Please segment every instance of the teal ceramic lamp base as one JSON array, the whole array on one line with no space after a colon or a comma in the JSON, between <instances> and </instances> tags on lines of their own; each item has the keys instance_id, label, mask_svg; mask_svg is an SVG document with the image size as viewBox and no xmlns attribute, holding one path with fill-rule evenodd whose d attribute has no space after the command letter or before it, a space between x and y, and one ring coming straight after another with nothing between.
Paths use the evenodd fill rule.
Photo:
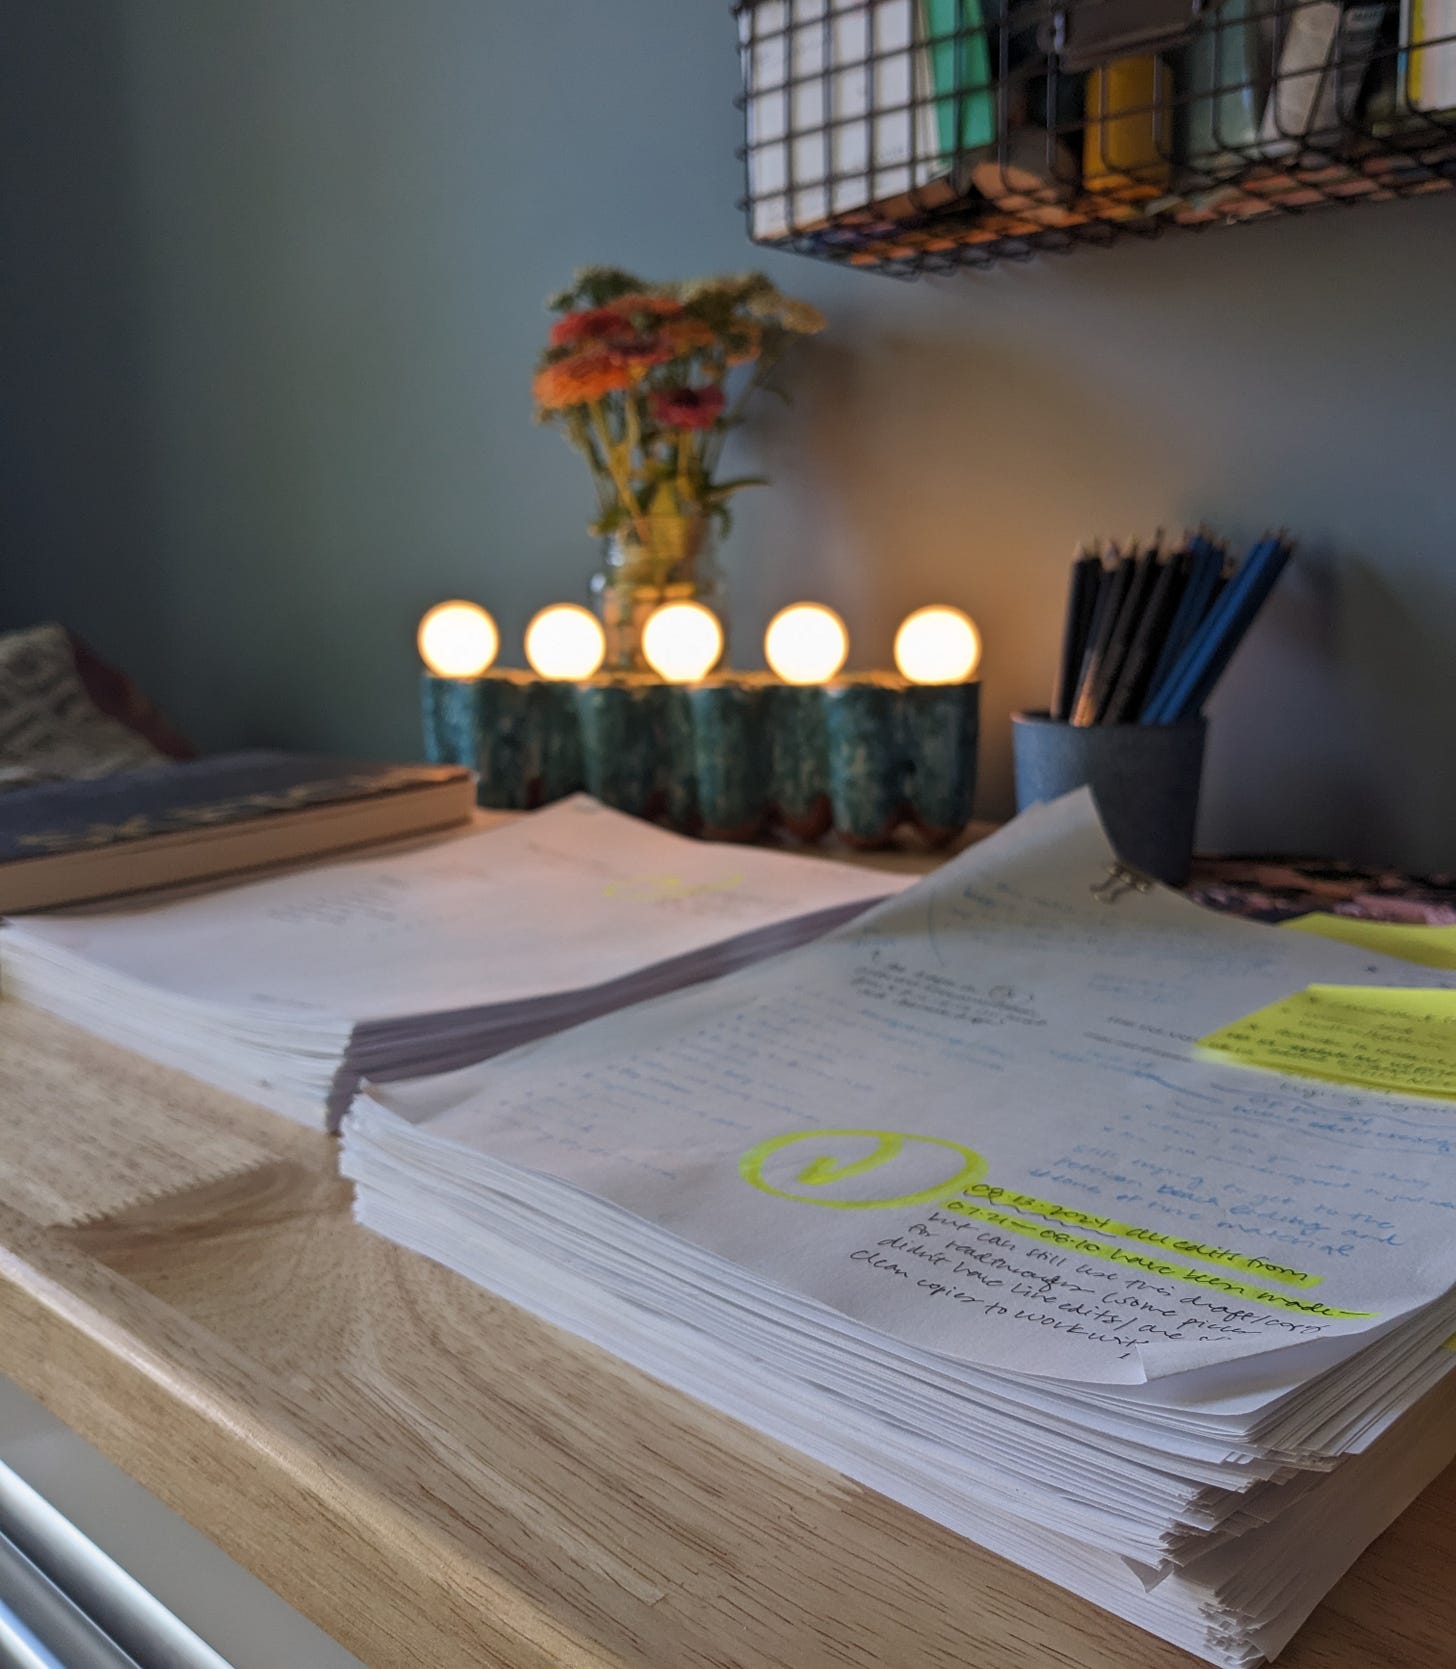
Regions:
<instances>
[{"instance_id":1,"label":"teal ceramic lamp base","mask_svg":"<svg viewBox=\"0 0 1456 1669\"><path fill-rule=\"evenodd\" d=\"M434 762L467 764L480 774L480 804L499 809L531 809L583 788L616 809L666 822L680 831L719 839L750 840L776 827L808 840L831 832L852 845L884 845L906 823L933 845L950 840L969 822L975 785L980 685L911 685L893 676L869 675L811 687L785 686L762 675L724 674L693 685L670 685L639 674L603 674L579 683L552 683L523 673L496 672L471 680L422 675L422 712L427 756Z\"/></svg>"}]
</instances>

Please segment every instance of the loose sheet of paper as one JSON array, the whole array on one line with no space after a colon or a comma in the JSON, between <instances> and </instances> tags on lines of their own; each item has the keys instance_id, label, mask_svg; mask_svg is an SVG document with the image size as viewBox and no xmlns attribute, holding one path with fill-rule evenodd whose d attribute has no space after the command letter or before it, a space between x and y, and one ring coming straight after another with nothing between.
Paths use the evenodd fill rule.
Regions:
<instances>
[{"instance_id":1,"label":"loose sheet of paper","mask_svg":"<svg viewBox=\"0 0 1456 1669\"><path fill-rule=\"evenodd\" d=\"M1328 913L1317 912L1282 923L1287 928L1318 935L1426 966L1456 971L1456 926L1407 924L1367 920Z\"/></svg>"},{"instance_id":2,"label":"loose sheet of paper","mask_svg":"<svg viewBox=\"0 0 1456 1669\"><path fill-rule=\"evenodd\" d=\"M1012 1371L1124 1385L1371 1329L1445 1294L1456 1278L1456 1125L1442 1108L1313 1082L1260 1077L1197 1058L1194 1039L1315 981L1453 984L1351 948L1214 915L1160 890L1099 902L1112 854L1085 794L1040 809L829 938L735 978L628 1011L464 1073L375 1090L376 1099L451 1143L567 1183L775 1284L913 1346Z\"/></svg>"},{"instance_id":3,"label":"loose sheet of paper","mask_svg":"<svg viewBox=\"0 0 1456 1669\"><path fill-rule=\"evenodd\" d=\"M1252 1014L1200 1040L1200 1047L1246 1065L1404 1094L1456 1098L1456 991L1399 989L1315 985Z\"/></svg>"}]
</instances>

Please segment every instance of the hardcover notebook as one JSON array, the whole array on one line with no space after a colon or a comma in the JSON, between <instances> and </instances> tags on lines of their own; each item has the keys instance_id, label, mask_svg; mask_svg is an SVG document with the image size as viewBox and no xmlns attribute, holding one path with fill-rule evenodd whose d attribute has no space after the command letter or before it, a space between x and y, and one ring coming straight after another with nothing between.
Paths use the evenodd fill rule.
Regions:
<instances>
[{"instance_id":1,"label":"hardcover notebook","mask_svg":"<svg viewBox=\"0 0 1456 1669\"><path fill-rule=\"evenodd\" d=\"M474 776L460 767L376 764L259 750L154 766L95 780L40 785L0 794L0 912L31 910L237 873L430 832L468 821L474 806Z\"/></svg>"}]
</instances>

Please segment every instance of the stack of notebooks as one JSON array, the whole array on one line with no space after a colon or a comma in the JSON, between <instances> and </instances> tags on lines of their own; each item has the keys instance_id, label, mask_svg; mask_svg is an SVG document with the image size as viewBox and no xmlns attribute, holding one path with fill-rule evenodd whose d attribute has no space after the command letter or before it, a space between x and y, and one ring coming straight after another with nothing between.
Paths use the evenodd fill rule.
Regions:
<instances>
[{"instance_id":1,"label":"stack of notebooks","mask_svg":"<svg viewBox=\"0 0 1456 1669\"><path fill-rule=\"evenodd\" d=\"M590 1024L464 1072L364 1090L346 1123L343 1159L362 1223L1212 1663L1241 1667L1275 1655L1354 1557L1456 1453L1456 1236L1456 1153L1449 1102L1253 1070L1200 1052L1194 1040L1311 982L1450 988L1453 975L1297 933L1216 916L1120 873L1085 793L1038 810L843 929L760 967Z\"/></svg>"},{"instance_id":2,"label":"stack of notebooks","mask_svg":"<svg viewBox=\"0 0 1456 1669\"><path fill-rule=\"evenodd\" d=\"M118 1043L305 1123L334 1125L363 1074L380 1081L459 1067L630 1003L733 970L833 928L906 883L893 875L797 855L696 842L664 832L578 796L506 827L461 835L385 855L309 869L205 894L11 920L0 935L0 989Z\"/></svg>"}]
</instances>

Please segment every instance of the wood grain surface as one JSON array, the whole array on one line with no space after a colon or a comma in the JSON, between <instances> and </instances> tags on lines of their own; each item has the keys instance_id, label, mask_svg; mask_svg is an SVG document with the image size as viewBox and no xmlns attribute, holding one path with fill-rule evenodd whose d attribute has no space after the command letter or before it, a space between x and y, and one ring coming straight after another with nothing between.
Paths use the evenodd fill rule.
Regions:
<instances>
[{"instance_id":1,"label":"wood grain surface","mask_svg":"<svg viewBox=\"0 0 1456 1669\"><path fill-rule=\"evenodd\" d=\"M0 1003L0 1368L373 1668L830 1669L1176 1669L1196 1661L496 1300L449 1273L353 1227L329 1141L11 1003ZM1456 1662L1456 1468L1359 1562L1280 1661L1289 1669L1441 1669Z\"/></svg>"}]
</instances>

